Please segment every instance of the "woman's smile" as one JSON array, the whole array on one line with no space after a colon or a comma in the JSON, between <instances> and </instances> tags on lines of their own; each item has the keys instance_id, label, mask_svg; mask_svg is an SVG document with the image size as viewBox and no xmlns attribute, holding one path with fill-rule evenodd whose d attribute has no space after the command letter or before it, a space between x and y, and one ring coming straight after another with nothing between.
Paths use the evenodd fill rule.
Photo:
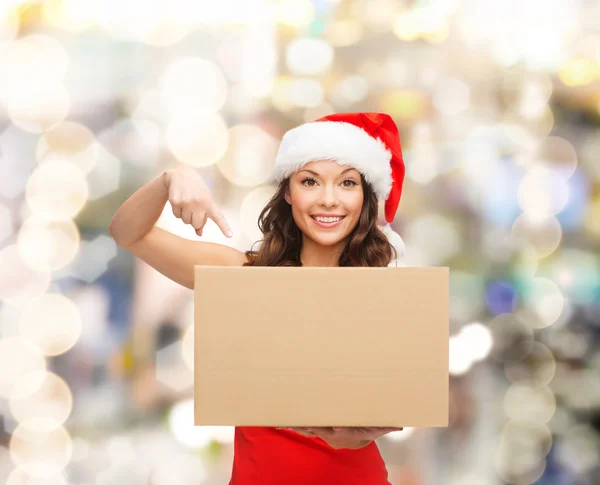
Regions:
<instances>
[{"instance_id":1,"label":"woman's smile","mask_svg":"<svg viewBox=\"0 0 600 485\"><path fill-rule=\"evenodd\" d=\"M345 217L346 216L336 217L328 217L310 216L313 221L314 221L316 225L322 228L332 228L338 226Z\"/></svg>"}]
</instances>

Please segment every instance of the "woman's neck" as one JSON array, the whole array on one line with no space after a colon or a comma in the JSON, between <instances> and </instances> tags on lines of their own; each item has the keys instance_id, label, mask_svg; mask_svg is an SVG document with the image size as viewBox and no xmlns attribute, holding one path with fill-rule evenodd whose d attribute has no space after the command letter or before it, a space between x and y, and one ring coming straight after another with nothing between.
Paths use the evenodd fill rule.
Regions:
<instances>
[{"instance_id":1,"label":"woman's neck","mask_svg":"<svg viewBox=\"0 0 600 485\"><path fill-rule=\"evenodd\" d=\"M308 238L304 237L300 257L303 267L339 267L339 260L345 246L346 242L342 241L334 246L324 246L316 243Z\"/></svg>"}]
</instances>

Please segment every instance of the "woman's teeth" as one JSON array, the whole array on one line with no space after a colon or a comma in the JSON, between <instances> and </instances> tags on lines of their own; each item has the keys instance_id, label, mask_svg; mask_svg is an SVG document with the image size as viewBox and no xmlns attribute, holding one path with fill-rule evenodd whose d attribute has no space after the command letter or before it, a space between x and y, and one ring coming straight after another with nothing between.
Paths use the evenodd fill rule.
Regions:
<instances>
[{"instance_id":1,"label":"woman's teeth","mask_svg":"<svg viewBox=\"0 0 600 485\"><path fill-rule=\"evenodd\" d=\"M330 223L332 222L336 222L342 219L344 217L318 217L310 216L314 219L320 222Z\"/></svg>"},{"instance_id":2,"label":"woman's teeth","mask_svg":"<svg viewBox=\"0 0 600 485\"><path fill-rule=\"evenodd\" d=\"M336 222L342 219L340 218L320 218L319 217L315 218L317 221L329 223L334 222Z\"/></svg>"}]
</instances>

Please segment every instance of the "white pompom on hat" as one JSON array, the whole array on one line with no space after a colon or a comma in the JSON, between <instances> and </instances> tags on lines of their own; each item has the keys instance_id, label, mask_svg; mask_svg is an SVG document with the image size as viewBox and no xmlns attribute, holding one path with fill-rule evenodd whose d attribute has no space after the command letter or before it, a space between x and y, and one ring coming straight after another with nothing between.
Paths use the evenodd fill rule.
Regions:
<instances>
[{"instance_id":1,"label":"white pompom on hat","mask_svg":"<svg viewBox=\"0 0 600 485\"><path fill-rule=\"evenodd\" d=\"M290 130L284 134L277 154L274 172L275 181L280 182L311 161L331 159L342 165L354 166L371 186L378 199L385 201L384 210L387 224L379 227L396 250L399 258L404 255L405 245L400 235L393 230L390 224L394 219L400 200L405 172L398 129L392 118L386 113L338 113L329 115L312 122L306 123Z\"/></svg>"}]
</instances>

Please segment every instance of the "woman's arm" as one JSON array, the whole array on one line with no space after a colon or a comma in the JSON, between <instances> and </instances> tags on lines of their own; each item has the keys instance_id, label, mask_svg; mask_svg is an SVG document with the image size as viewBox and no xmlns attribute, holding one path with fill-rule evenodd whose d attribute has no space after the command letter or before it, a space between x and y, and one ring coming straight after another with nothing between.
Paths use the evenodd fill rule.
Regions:
<instances>
[{"instance_id":1,"label":"woman's arm","mask_svg":"<svg viewBox=\"0 0 600 485\"><path fill-rule=\"evenodd\" d=\"M170 279L192 290L194 286L194 265L243 265L247 260L245 253L229 246L216 243L192 240L178 236L160 228L155 225L167 201L171 203L174 215L195 228L197 235L201 236L208 217L212 219L225 233L230 231L228 224L218 207L208 187L201 177L193 168L182 166L166 172L134 193L115 213L108 229L110 233L117 243Z\"/></svg>"},{"instance_id":2,"label":"woman's arm","mask_svg":"<svg viewBox=\"0 0 600 485\"><path fill-rule=\"evenodd\" d=\"M159 218L165 205L168 200L169 191L166 183L167 172L163 172L161 175L139 189L121 205L114 215L109 225L108 230L111 235L118 244L123 247L128 247L133 243L140 239L152 229Z\"/></svg>"}]
</instances>

